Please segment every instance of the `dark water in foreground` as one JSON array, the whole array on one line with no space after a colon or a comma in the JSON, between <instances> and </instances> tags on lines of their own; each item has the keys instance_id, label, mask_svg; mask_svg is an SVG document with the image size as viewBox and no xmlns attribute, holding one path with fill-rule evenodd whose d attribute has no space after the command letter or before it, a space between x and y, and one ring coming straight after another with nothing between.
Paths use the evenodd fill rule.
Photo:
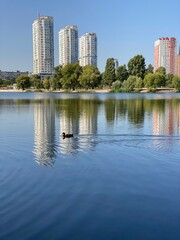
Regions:
<instances>
[{"instance_id":1,"label":"dark water in foreground","mask_svg":"<svg viewBox=\"0 0 180 240\"><path fill-rule=\"evenodd\" d=\"M164 239L180 240L180 94L80 94L0 93L0 240L37 240L81 239L85 240L134 239ZM75 133L73 139L62 139L62 131Z\"/></svg>"}]
</instances>

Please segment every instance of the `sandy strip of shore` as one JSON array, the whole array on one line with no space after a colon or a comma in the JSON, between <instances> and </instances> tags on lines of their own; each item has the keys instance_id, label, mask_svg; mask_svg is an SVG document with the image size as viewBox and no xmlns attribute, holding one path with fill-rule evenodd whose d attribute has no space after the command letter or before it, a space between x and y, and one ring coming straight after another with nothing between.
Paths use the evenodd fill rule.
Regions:
<instances>
[{"instance_id":1,"label":"sandy strip of shore","mask_svg":"<svg viewBox=\"0 0 180 240\"><path fill-rule=\"evenodd\" d=\"M74 91L70 91L70 93L87 93L85 92L94 93L92 92L97 93L108 93L112 90L110 89L91 89L87 90L83 89L78 89ZM29 89L24 90L18 89L0 89L0 93L3 92L20 92L18 93L27 92L37 92L32 90L33 89L27 90ZM156 93L160 93L160 92L162 93L175 92L175 89L173 88L157 88L156 91ZM67 91L65 90L57 90L53 91L51 90L49 91L44 89L41 91L39 92L49 93L47 92L63 93ZM144 88L139 92L142 93L147 93L148 91L148 89Z\"/></svg>"},{"instance_id":2,"label":"sandy strip of shore","mask_svg":"<svg viewBox=\"0 0 180 240\"><path fill-rule=\"evenodd\" d=\"M111 90L109 89L99 89L87 90L79 89L81 90L69 91L72 92L78 92L76 93L81 92L90 92L103 93L107 93ZM23 90L19 89L21 90L15 89L0 89L0 92L20 92L18 93L25 92L35 92L32 90ZM46 92L44 93L51 92L67 92L64 90L60 90L50 91L52 90L48 91L43 89L42 92Z\"/></svg>"},{"instance_id":3,"label":"sandy strip of shore","mask_svg":"<svg viewBox=\"0 0 180 240\"><path fill-rule=\"evenodd\" d=\"M23 90L9 89L0 89L0 92L27 92Z\"/></svg>"}]
</instances>

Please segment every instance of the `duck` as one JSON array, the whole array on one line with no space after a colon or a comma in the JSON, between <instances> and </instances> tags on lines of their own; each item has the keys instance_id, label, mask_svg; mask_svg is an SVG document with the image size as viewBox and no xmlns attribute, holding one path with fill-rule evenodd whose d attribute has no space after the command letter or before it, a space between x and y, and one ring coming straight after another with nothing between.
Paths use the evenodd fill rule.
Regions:
<instances>
[{"instance_id":1,"label":"duck","mask_svg":"<svg viewBox=\"0 0 180 240\"><path fill-rule=\"evenodd\" d=\"M69 138L73 137L73 134L65 134L65 132L62 133L64 139L65 138Z\"/></svg>"}]
</instances>

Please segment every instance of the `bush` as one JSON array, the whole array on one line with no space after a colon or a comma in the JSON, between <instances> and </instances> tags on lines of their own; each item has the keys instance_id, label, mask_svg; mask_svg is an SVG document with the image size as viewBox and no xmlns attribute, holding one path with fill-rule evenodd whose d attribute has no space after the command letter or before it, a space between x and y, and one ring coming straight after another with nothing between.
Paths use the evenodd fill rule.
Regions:
<instances>
[{"instance_id":1,"label":"bush","mask_svg":"<svg viewBox=\"0 0 180 240\"><path fill-rule=\"evenodd\" d=\"M123 82L123 87L126 92L132 92L134 89L135 88L136 76L130 76L128 79Z\"/></svg>"},{"instance_id":2,"label":"bush","mask_svg":"<svg viewBox=\"0 0 180 240\"><path fill-rule=\"evenodd\" d=\"M179 92L180 90L180 77L178 76L174 76L172 80L172 84L175 89Z\"/></svg>"},{"instance_id":3,"label":"bush","mask_svg":"<svg viewBox=\"0 0 180 240\"><path fill-rule=\"evenodd\" d=\"M114 91L115 90L119 90L120 89L122 85L120 81L118 80L116 80L116 81L112 83L112 90Z\"/></svg>"}]
</instances>

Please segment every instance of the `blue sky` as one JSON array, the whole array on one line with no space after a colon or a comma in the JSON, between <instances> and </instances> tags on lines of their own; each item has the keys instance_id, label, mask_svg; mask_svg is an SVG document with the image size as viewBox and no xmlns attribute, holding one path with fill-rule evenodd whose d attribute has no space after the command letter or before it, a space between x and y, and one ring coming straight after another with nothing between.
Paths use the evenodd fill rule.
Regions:
<instances>
[{"instance_id":1,"label":"blue sky","mask_svg":"<svg viewBox=\"0 0 180 240\"><path fill-rule=\"evenodd\" d=\"M112 57L118 59L120 65L125 64L134 56L141 53L145 58L146 64L153 63L153 49L154 41L161 37L176 37L178 46L180 43L180 0L153 0L149 1L143 0L88 0L90 1L82 0L32 0L28 1L24 0L0 0L0 70L7 71L32 71L33 67L32 60L32 24L39 12L41 16L45 15L54 16L54 22L55 56L55 66L58 66L58 31L68 25L78 25L79 37L87 32L96 32L98 39L98 66L101 72L104 71L107 58Z\"/></svg>"}]
</instances>

